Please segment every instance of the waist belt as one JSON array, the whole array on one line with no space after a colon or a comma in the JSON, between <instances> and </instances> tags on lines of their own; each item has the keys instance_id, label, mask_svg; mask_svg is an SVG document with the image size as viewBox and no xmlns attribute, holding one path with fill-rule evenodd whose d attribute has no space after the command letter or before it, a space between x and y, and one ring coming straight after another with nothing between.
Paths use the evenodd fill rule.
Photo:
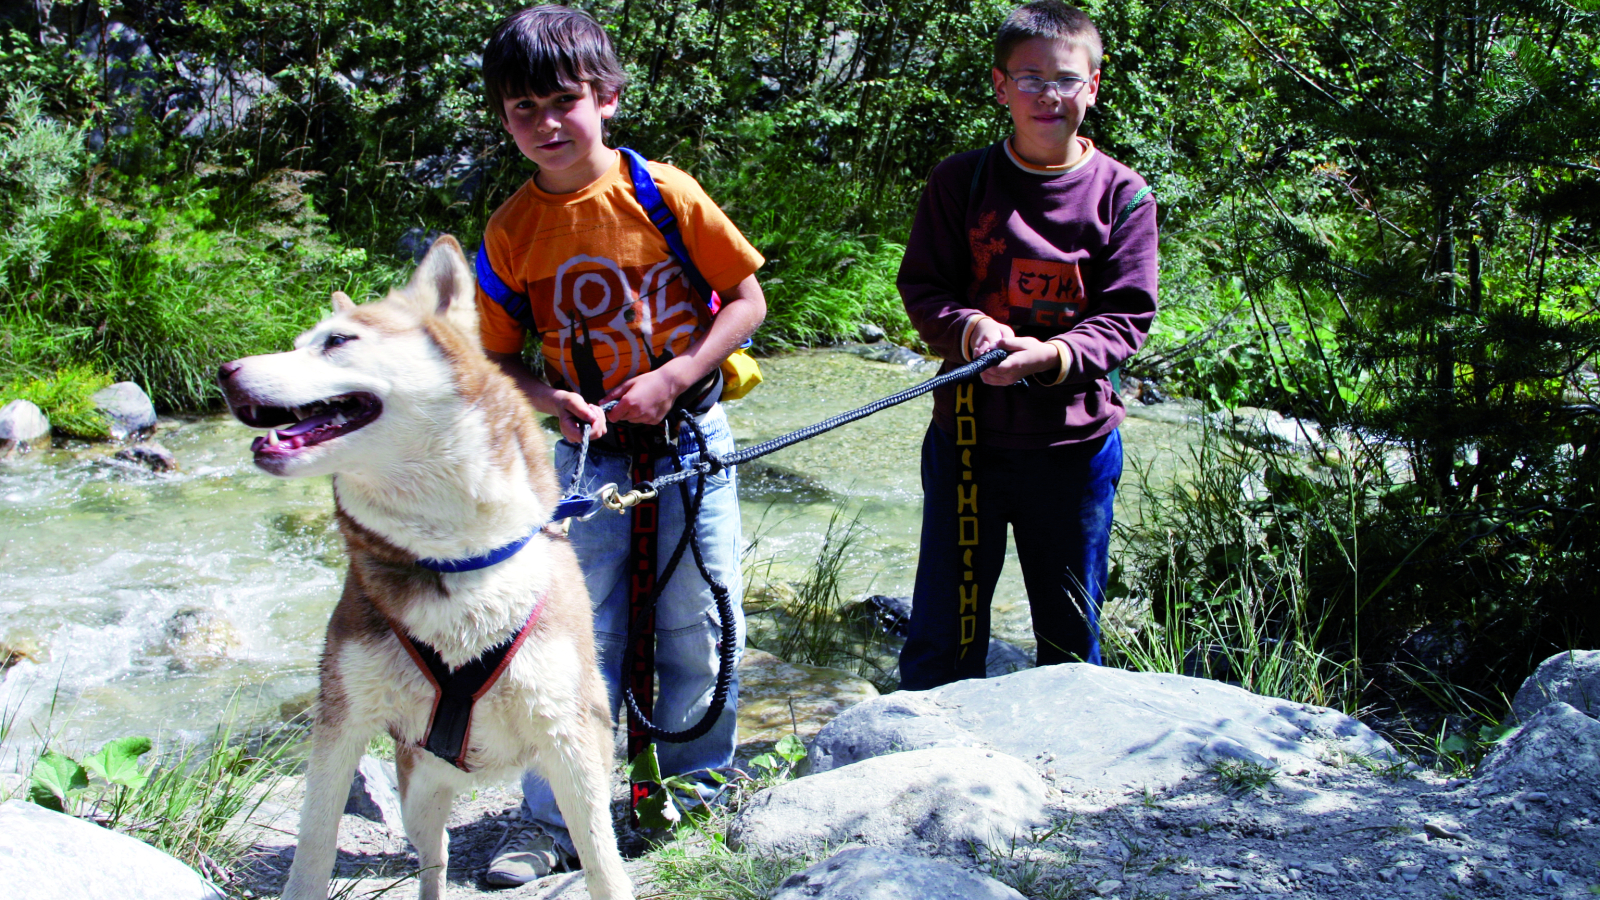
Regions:
<instances>
[{"instance_id":1,"label":"waist belt","mask_svg":"<svg viewBox=\"0 0 1600 900\"><path fill-rule=\"evenodd\" d=\"M451 671L433 647L409 636L397 622L390 620L390 627L407 653L435 689L435 697L422 747L436 756L465 772L473 771L465 762L470 737L471 719L475 704L495 683L509 665L539 617L546 598L541 597L520 629L511 637Z\"/></svg>"}]
</instances>

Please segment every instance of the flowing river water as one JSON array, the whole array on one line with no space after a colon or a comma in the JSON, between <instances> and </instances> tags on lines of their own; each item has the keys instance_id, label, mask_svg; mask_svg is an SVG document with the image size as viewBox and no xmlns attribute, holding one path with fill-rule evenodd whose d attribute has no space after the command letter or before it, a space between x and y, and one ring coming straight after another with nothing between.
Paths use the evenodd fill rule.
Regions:
<instances>
[{"instance_id":1,"label":"flowing river water","mask_svg":"<svg viewBox=\"0 0 1600 900\"><path fill-rule=\"evenodd\" d=\"M253 433L226 416L167 422L156 438L179 460L179 472L158 475L111 459L105 448L77 445L33 453L0 466L0 659L8 649L24 653L0 678L0 772L19 768L46 736L81 747L129 734L199 739L225 720L243 725L271 721L302 705L313 688L321 635L342 583L343 556L327 478L280 480L255 470L247 448ZM751 586L800 579L814 562L836 510L861 518L858 540L849 548L842 576L844 595L909 595L915 571L920 512L919 449L932 401L925 396L746 465L740 472L745 534L755 544L746 559ZM818 349L761 360L767 381L750 395L727 406L740 445L763 441L917 383L933 374L932 367L874 361L845 351ZM1157 484L1169 481L1198 435L1178 409L1151 406L1123 425L1128 464L1119 501L1118 518L1136 515L1138 468ZM995 635L1031 647L1025 594L1013 559L996 594Z\"/></svg>"}]
</instances>

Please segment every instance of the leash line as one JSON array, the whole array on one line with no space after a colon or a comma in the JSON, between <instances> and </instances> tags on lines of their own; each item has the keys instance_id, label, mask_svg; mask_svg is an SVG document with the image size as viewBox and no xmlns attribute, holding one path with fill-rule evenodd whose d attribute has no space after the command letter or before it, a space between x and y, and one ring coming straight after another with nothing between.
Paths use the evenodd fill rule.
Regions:
<instances>
[{"instance_id":1,"label":"leash line","mask_svg":"<svg viewBox=\"0 0 1600 900\"><path fill-rule=\"evenodd\" d=\"M597 496L608 507L619 512L657 495L662 488L678 485L684 511L684 530L644 605L652 610L688 548L701 575L711 590L720 620L719 663L717 676L708 708L695 724L681 731L666 731L650 719L626 678L637 654L636 609L630 613L630 632L625 649L623 698L630 715L650 737L673 743L686 743L707 734L723 712L730 689L736 643L736 629L729 590L711 571L703 556L696 525L708 475L790 446L922 395L950 383L968 379L1005 359L1010 353L996 349L967 364L905 390L790 433L723 456L713 454L692 415L681 414L699 445L700 461L661 478L640 482L627 495L619 495L614 485L603 487ZM585 424L578 462L569 493L575 495L581 482L591 429ZM686 481L696 479L692 495ZM671 457L681 465L675 452ZM602 408L608 411L615 401Z\"/></svg>"},{"instance_id":2,"label":"leash line","mask_svg":"<svg viewBox=\"0 0 1600 900\"><path fill-rule=\"evenodd\" d=\"M689 467L661 478L637 483L632 491L621 495L612 485L601 489L599 499L609 508L620 512L641 500L657 494L661 489L698 475L708 475L769 454L930 392L947 384L967 379L999 363L1009 355L1008 351L995 349L964 365L922 383L859 408L842 413L776 438L721 456L707 450L703 451L701 460Z\"/></svg>"}]
</instances>

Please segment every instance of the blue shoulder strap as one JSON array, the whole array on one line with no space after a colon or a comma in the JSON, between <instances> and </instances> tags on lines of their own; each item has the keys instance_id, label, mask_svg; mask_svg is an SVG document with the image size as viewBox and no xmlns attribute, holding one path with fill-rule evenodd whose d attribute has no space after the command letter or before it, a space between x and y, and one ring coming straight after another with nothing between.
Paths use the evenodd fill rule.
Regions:
<instances>
[{"instance_id":1,"label":"blue shoulder strap","mask_svg":"<svg viewBox=\"0 0 1600 900\"><path fill-rule=\"evenodd\" d=\"M713 290L695 266L685 245L675 216L665 203L642 155L627 147L618 147L619 151L627 162L636 197L652 222L664 238L674 258L679 264L690 283L715 314L716 308L712 305Z\"/></svg>"},{"instance_id":2,"label":"blue shoulder strap","mask_svg":"<svg viewBox=\"0 0 1600 900\"><path fill-rule=\"evenodd\" d=\"M521 325L531 331L535 330L527 297L511 290L494 270L488 259L486 243L480 244L475 263L475 273L478 286Z\"/></svg>"}]
</instances>

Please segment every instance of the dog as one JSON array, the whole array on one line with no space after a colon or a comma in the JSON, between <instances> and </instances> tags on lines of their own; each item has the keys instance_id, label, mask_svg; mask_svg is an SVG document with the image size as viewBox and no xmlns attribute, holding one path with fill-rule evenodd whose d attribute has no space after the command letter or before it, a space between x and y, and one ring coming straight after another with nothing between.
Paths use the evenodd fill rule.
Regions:
<instances>
[{"instance_id":1,"label":"dog","mask_svg":"<svg viewBox=\"0 0 1600 900\"><path fill-rule=\"evenodd\" d=\"M350 565L326 634L298 846L284 894L288 900L325 900L336 849L337 827L357 762L374 734L384 728L395 740L404 829L418 853L422 900L441 897L447 866L446 820L454 796L479 781L508 779L531 767L549 779L572 834L592 898L632 898L609 814L612 735L606 689L596 663L590 603L575 555L563 536L545 528L560 495L534 411L514 382L485 357L479 342L473 275L455 238L444 235L432 245L408 283L380 301L359 306L335 291L332 315L298 337L293 350L223 363L218 378L232 413L244 424L268 430L251 444L256 466L281 478L332 475L338 519ZM450 703L476 689L475 703Z\"/></svg>"}]
</instances>

